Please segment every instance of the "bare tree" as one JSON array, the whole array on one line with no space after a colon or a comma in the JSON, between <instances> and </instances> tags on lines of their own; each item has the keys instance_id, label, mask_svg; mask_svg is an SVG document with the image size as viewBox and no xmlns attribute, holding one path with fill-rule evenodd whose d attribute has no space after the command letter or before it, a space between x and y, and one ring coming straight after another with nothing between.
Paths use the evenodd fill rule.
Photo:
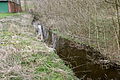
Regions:
<instances>
[{"instance_id":1,"label":"bare tree","mask_svg":"<svg viewBox=\"0 0 120 80\"><path fill-rule=\"evenodd\" d=\"M24 6L26 12L27 10L27 2L28 1L24 0Z\"/></svg>"},{"instance_id":2,"label":"bare tree","mask_svg":"<svg viewBox=\"0 0 120 80\"><path fill-rule=\"evenodd\" d=\"M119 60L119 57L115 57L120 55L119 51L120 39L120 28L119 9L120 5L119 3L120 1L118 0L35 0L31 3L34 5L33 10L35 15L37 15L37 17L41 23L42 23L48 27L52 27L64 35L72 36L79 40L82 43L88 44L93 47L97 49L103 54L109 57L113 60Z\"/></svg>"}]
</instances>

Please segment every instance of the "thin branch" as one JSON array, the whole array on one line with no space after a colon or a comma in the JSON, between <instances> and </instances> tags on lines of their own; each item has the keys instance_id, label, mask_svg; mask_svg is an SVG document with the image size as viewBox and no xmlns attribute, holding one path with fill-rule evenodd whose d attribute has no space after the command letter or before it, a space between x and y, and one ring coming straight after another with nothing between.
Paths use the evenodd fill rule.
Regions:
<instances>
[{"instance_id":1,"label":"thin branch","mask_svg":"<svg viewBox=\"0 0 120 80\"><path fill-rule=\"evenodd\" d=\"M117 5L119 8L120 6L120 5L113 2L108 2L110 1L105 0L105 2L110 4Z\"/></svg>"}]
</instances>

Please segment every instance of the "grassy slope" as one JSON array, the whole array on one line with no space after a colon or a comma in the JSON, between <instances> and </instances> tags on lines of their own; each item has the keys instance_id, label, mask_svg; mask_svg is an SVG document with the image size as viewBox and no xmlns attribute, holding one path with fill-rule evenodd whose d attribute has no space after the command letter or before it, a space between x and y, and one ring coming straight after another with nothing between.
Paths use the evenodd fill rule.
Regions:
<instances>
[{"instance_id":1,"label":"grassy slope","mask_svg":"<svg viewBox=\"0 0 120 80\"><path fill-rule=\"evenodd\" d=\"M69 68L65 66L62 60L52 51L47 48L46 45L37 39L35 37L34 32L32 27L20 26L11 24L7 27L6 25L4 28L5 29L0 30L0 80L37 80L76 80L76 76L75 78L72 72Z\"/></svg>"}]
</instances>

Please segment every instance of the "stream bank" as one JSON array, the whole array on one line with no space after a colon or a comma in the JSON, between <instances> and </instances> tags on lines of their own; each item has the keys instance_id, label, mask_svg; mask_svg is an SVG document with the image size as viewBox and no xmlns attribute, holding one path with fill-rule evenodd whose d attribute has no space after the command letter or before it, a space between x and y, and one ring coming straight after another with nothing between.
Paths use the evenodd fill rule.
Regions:
<instances>
[{"instance_id":1,"label":"stream bank","mask_svg":"<svg viewBox=\"0 0 120 80\"><path fill-rule=\"evenodd\" d=\"M59 56L63 61L64 59L65 64L70 67L78 78L84 80L120 80L120 65L118 65L115 63L111 61L106 57L103 55L98 51L94 49L94 48L84 44L81 44L63 37L58 35L58 34L51 30L52 29L48 29L45 27L43 25L41 30L44 41L47 45L55 50L57 55L59 55Z\"/></svg>"},{"instance_id":2,"label":"stream bank","mask_svg":"<svg viewBox=\"0 0 120 80\"><path fill-rule=\"evenodd\" d=\"M28 13L17 16L11 16L0 19L0 80L78 80L74 75L71 69L68 68L58 56L58 55L53 52L55 51L52 51L42 42L38 39L37 39L35 34L34 33L34 29L31 23L33 19L32 15Z\"/></svg>"}]
</instances>

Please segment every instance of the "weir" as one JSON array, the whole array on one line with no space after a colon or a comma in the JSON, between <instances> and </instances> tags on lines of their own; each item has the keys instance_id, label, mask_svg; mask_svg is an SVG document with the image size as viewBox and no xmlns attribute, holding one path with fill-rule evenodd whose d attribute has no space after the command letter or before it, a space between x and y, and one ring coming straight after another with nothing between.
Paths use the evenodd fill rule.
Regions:
<instances>
[{"instance_id":1,"label":"weir","mask_svg":"<svg viewBox=\"0 0 120 80\"><path fill-rule=\"evenodd\" d=\"M78 78L84 80L120 80L120 65L118 65L115 63L111 61L106 57L103 56L105 55L103 55L98 51L94 49L94 48L87 45L78 43L74 41L69 40L57 35L56 33L52 32L52 30L50 30L44 27L41 27L43 31L40 31L43 33L39 36L42 36L44 40L45 43L50 47L54 48L54 49L56 53L57 54L58 54L61 59L64 60L65 64L70 67ZM37 25L36 25L37 27L39 26ZM38 28L37 28L35 29L40 29Z\"/></svg>"}]
</instances>

